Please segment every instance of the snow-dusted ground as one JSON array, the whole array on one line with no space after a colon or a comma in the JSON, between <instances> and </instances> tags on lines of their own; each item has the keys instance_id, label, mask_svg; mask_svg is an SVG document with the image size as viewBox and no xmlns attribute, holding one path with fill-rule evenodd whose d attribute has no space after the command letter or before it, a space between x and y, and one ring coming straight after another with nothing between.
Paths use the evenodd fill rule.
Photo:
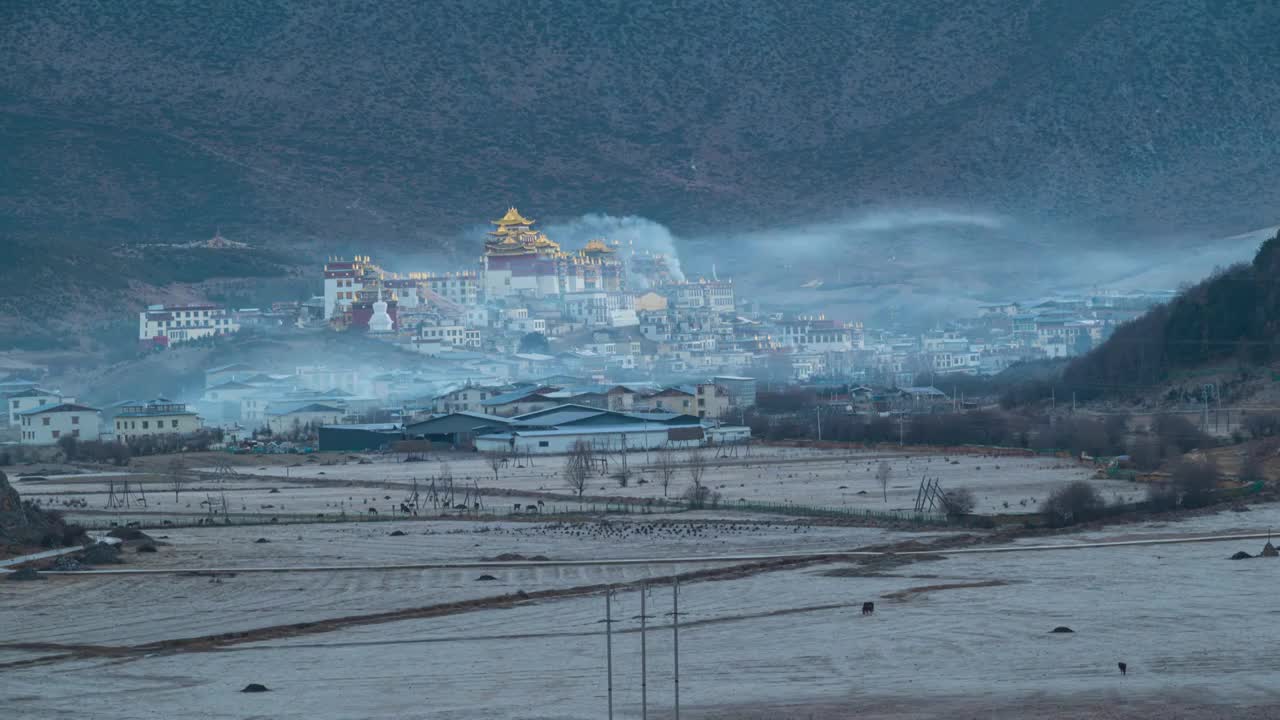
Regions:
<instances>
[{"instance_id":1,"label":"snow-dusted ground","mask_svg":"<svg viewBox=\"0 0 1280 720\"><path fill-rule=\"evenodd\" d=\"M580 560L654 557L668 559L719 554L745 554L857 549L869 545L936 537L946 533L909 533L872 528L815 526L800 522L751 523L689 522L682 517L678 521L656 523L629 519L584 523L463 522L453 521L317 524L294 526L259 526L243 529L217 527L171 529L151 533L173 544L155 555L139 556L144 567L275 567L292 565L377 563L382 564L482 560L506 553L546 556L554 560ZM263 545L252 541L259 537L272 541ZM405 536L390 536L393 531L405 532Z\"/></svg>"},{"instance_id":2,"label":"snow-dusted ground","mask_svg":"<svg viewBox=\"0 0 1280 720\"><path fill-rule=\"evenodd\" d=\"M112 576L53 575L39 583L0 582L0 627L13 628L0 642L35 641L66 643L135 643L423 606L510 593L635 580L726 563L661 563L618 566L498 568L474 570L349 571L287 574L267 573L241 574L214 584L209 577L180 575ZM701 555L820 551L939 536L868 528L817 527L799 523L750 524L686 523L646 525L625 521L604 524L429 522L407 522L368 524L187 528L152 533L163 544L156 554L125 553L129 564L110 568L240 568L377 565L482 560L508 553L546 556L556 561L654 557L668 560ZM96 609L88 617L75 611L82 602ZM495 581L476 581L482 573L494 576Z\"/></svg>"},{"instance_id":3,"label":"snow-dusted ground","mask_svg":"<svg viewBox=\"0 0 1280 720\"><path fill-rule=\"evenodd\" d=\"M1274 603L1280 560L1227 561L1232 544L1210 543L958 556L902 566L873 577L831 576L842 564L763 573L732 580L687 583L681 586L681 717L733 717L733 708L758 703L787 703L800 718L808 705L838 703L854 714L861 703L902 707L897 717L913 717L912 707L955 696L1002 708L1059 697L1067 708L1075 700L1104 697L1121 704L1188 692L1201 701L1241 707L1280 703L1280 653L1275 652ZM589 597L531 602L510 608L350 628L205 652L0 670L9 708L25 717L82 717L89 697L95 718L172 717L198 710L209 718L599 718L605 716L604 598ZM639 717L638 591L620 592L613 607L616 716ZM650 589L649 702L654 718L672 703L670 589ZM328 603L345 615L350 604L336 588L303 589L234 600L260 612L287 614L292 603ZM51 625L73 613L83 628L112 614L71 612L82 596L72 588L43 607ZM149 595L137 602L156 614L179 613L191 600L170 603ZM387 585L361 595L373 598L413 592L413 587ZM237 693L248 682L262 682L274 690L262 696ZM876 615L864 618L857 610L863 600L877 601ZM121 598L140 591L124 578L115 589ZM306 576L285 576L281 587L306 582ZM1049 634L1057 624L1073 627L1073 635ZM365 573L371 583L400 575ZM1130 665L1127 678L1115 669L1120 660Z\"/></svg>"},{"instance_id":4,"label":"snow-dusted ground","mask_svg":"<svg viewBox=\"0 0 1280 720\"><path fill-rule=\"evenodd\" d=\"M6 628L1 643L42 642L64 644L130 645L358 615L380 613L508 594L520 590L531 591L625 582L717 565L713 563L645 565L377 572L359 571L283 574L267 573L238 575L213 582L211 577L179 575L131 576L50 576L44 582L0 583L0 627ZM492 581L477 581L483 573L495 577Z\"/></svg>"},{"instance_id":5,"label":"snow-dusted ground","mask_svg":"<svg viewBox=\"0 0 1280 720\"><path fill-rule=\"evenodd\" d=\"M1056 487L1079 478L1093 481L1108 499L1140 499L1144 488L1125 481L1091 480L1091 471L1070 460L1051 458L950 456L871 451L859 452L765 447L752 449L750 457L715 459L709 454L704 483L722 494L725 505L742 501L875 509L912 509L922 476L937 477L943 488L968 487L976 493L979 512L1031 512ZM503 469L496 479L482 457L471 454L451 454L427 463L402 463L387 460L358 464L245 467L242 472L268 477L319 478L365 482L407 483L439 473L444 462L456 480L524 492L568 493L562 475L563 457L538 457L532 467ZM636 476L628 488L621 488L605 477L593 478L586 493L599 496L661 497L663 493L654 463L657 454L631 453L627 463ZM880 461L890 463L891 477L886 502L875 476ZM669 490L676 497L689 482L686 468L678 468ZM614 470L620 465L615 457L609 461Z\"/></svg>"}]
</instances>

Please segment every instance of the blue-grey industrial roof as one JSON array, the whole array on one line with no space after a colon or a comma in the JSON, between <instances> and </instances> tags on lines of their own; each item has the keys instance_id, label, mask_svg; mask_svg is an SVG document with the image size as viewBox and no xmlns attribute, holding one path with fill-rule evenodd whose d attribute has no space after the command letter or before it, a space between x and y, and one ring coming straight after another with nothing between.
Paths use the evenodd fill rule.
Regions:
<instances>
[{"instance_id":1,"label":"blue-grey industrial roof","mask_svg":"<svg viewBox=\"0 0 1280 720\"><path fill-rule=\"evenodd\" d=\"M552 412L525 420L515 420L510 424L514 427L523 426L531 426L544 427L564 425L605 414L605 410L587 410L571 409L558 412Z\"/></svg>"},{"instance_id":2,"label":"blue-grey industrial roof","mask_svg":"<svg viewBox=\"0 0 1280 720\"><path fill-rule=\"evenodd\" d=\"M505 439L514 435L520 437L533 437L564 436L596 434L649 433L664 432L673 426L648 426L633 424L624 425L578 426L538 430L517 430L480 436L485 439ZM700 426L700 423L692 423L682 427L689 427Z\"/></svg>"},{"instance_id":3,"label":"blue-grey industrial roof","mask_svg":"<svg viewBox=\"0 0 1280 720\"><path fill-rule=\"evenodd\" d=\"M522 389L493 396L481 402L482 405L493 406L516 402L523 400L528 397L540 394L534 390L526 389Z\"/></svg>"}]
</instances>

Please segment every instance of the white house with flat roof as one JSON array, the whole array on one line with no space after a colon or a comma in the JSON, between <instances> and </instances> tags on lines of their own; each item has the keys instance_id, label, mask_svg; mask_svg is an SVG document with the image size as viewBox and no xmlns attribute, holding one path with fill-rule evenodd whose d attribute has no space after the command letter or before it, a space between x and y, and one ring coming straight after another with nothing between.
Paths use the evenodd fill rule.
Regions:
<instances>
[{"instance_id":1,"label":"white house with flat roof","mask_svg":"<svg viewBox=\"0 0 1280 720\"><path fill-rule=\"evenodd\" d=\"M127 441L149 436L184 435L195 433L201 429L201 420L196 413L188 410L186 404L172 401L165 398L158 398L145 402L127 403L120 406L113 419L111 427L118 441Z\"/></svg>"},{"instance_id":2,"label":"white house with flat roof","mask_svg":"<svg viewBox=\"0 0 1280 720\"><path fill-rule=\"evenodd\" d=\"M62 396L60 392L32 386L4 394L4 402L7 410L10 427L15 427L19 425L22 413L37 408L54 405L65 402L74 402L74 398Z\"/></svg>"},{"instance_id":3,"label":"white house with flat roof","mask_svg":"<svg viewBox=\"0 0 1280 720\"><path fill-rule=\"evenodd\" d=\"M58 403L27 410L20 414L20 442L24 445L53 445L64 437L95 441L99 439L100 426L99 409L72 403Z\"/></svg>"}]
</instances>

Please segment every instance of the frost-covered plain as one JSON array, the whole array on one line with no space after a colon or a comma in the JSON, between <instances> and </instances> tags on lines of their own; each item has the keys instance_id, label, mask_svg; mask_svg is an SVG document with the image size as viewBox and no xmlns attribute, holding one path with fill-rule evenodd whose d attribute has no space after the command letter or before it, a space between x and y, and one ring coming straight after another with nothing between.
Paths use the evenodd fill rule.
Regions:
<instances>
[{"instance_id":1,"label":"frost-covered plain","mask_svg":"<svg viewBox=\"0 0 1280 720\"><path fill-rule=\"evenodd\" d=\"M402 521L396 522L258 526L230 531L219 527L176 528L152 533L173 545L152 556L137 556L149 567L274 567L317 564L336 565L479 561L510 553L561 560L640 558L678 559L685 557L857 549L869 545L943 536L948 532L909 532L870 528L809 525L802 520L763 522L703 522L680 517L670 520L616 519L579 523L541 522ZM267 539L269 543L255 543L256 538Z\"/></svg>"},{"instance_id":2,"label":"frost-covered plain","mask_svg":"<svg viewBox=\"0 0 1280 720\"><path fill-rule=\"evenodd\" d=\"M752 449L750 456L716 458L707 452L708 466L703 481L722 495L723 506L731 507L739 501L861 508L871 510L911 510L922 477L938 478L943 488L969 487L976 494L979 512L1015 513L1032 511L1055 487L1080 479L1093 481L1108 499L1140 499L1143 488L1127 481L1093 480L1091 470L1071 460L1061 458L954 456L886 451L853 451L762 447ZM307 462L294 467L278 464L243 467L241 472L263 478L305 478L404 485L442 473L444 464L456 481L526 493L569 493L561 474L563 457L538 457L532 466L511 466L494 474L482 456L458 453L435 456L430 462L402 463L383 458L368 464L349 463L326 466ZM663 494L655 454L630 453L627 463L635 477L626 489L605 477L592 478L586 489L587 495L636 498L661 498ZM667 493L676 497L689 483L687 469L678 466ZM880 462L888 462L891 472L887 498L875 476ZM617 457L609 460L614 471L621 465Z\"/></svg>"},{"instance_id":3,"label":"frost-covered plain","mask_svg":"<svg viewBox=\"0 0 1280 720\"><path fill-rule=\"evenodd\" d=\"M1186 694L1220 707L1226 717L1280 704L1280 653L1274 652L1275 589L1280 581L1280 560L1228 561L1232 542L951 556L887 568L860 577L858 568L839 563L755 574L730 580L682 584L680 650L682 717L734 717L752 705L785 706L779 717L806 717L809 708L844 708L848 714L815 717L856 717L860 706L880 708L876 717L919 717L916 711L942 701L960 717L966 707L1014 709L1059 700L1063 705L1100 699L1131 710L1116 717L1138 717L1143 703ZM511 608L364 626L235 646L222 650L0 670L10 704L22 717L82 717L84 697L93 698L94 718L173 717L196 708L211 718L597 718L605 716L604 597L598 595L523 603ZM613 608L616 716L639 717L639 591L619 592ZM649 695L651 717L666 717L672 703L670 591L666 586L650 588ZM262 696L236 692L249 682L262 682L274 690ZM876 614L864 618L857 609L865 599L877 602ZM65 616L69 596L47 610ZM1073 634L1050 634L1056 625L1070 625ZM1116 670L1121 660L1129 665L1128 677Z\"/></svg>"}]
</instances>

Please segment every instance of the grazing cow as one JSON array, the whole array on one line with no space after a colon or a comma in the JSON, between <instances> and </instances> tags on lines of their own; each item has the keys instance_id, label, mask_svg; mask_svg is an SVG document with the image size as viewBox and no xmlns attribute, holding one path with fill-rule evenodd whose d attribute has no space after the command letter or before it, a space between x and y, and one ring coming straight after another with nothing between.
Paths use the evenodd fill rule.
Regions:
<instances>
[{"instance_id":1,"label":"grazing cow","mask_svg":"<svg viewBox=\"0 0 1280 720\"><path fill-rule=\"evenodd\" d=\"M874 602L864 602L862 606L862 616L870 615L874 613L875 606Z\"/></svg>"},{"instance_id":2,"label":"grazing cow","mask_svg":"<svg viewBox=\"0 0 1280 720\"><path fill-rule=\"evenodd\" d=\"M535 505L526 505L525 508L526 512L531 513L536 513L540 512L539 506Z\"/></svg>"},{"instance_id":3,"label":"grazing cow","mask_svg":"<svg viewBox=\"0 0 1280 720\"><path fill-rule=\"evenodd\" d=\"M517 512L521 510L523 506L519 503L515 503L514 505L513 503L513 510Z\"/></svg>"},{"instance_id":4,"label":"grazing cow","mask_svg":"<svg viewBox=\"0 0 1280 720\"><path fill-rule=\"evenodd\" d=\"M1122 675L1127 675L1127 664L1124 662L1119 662L1118 667Z\"/></svg>"},{"instance_id":5,"label":"grazing cow","mask_svg":"<svg viewBox=\"0 0 1280 720\"><path fill-rule=\"evenodd\" d=\"M169 520L164 520L163 523L164 526L172 526L173 522Z\"/></svg>"},{"instance_id":6,"label":"grazing cow","mask_svg":"<svg viewBox=\"0 0 1280 720\"><path fill-rule=\"evenodd\" d=\"M456 504L454 507L455 510L460 510L464 511L468 509L467 505L465 504Z\"/></svg>"},{"instance_id":7,"label":"grazing cow","mask_svg":"<svg viewBox=\"0 0 1280 720\"><path fill-rule=\"evenodd\" d=\"M376 508L369 508L368 510L368 514L371 515L378 515L378 512Z\"/></svg>"}]
</instances>

